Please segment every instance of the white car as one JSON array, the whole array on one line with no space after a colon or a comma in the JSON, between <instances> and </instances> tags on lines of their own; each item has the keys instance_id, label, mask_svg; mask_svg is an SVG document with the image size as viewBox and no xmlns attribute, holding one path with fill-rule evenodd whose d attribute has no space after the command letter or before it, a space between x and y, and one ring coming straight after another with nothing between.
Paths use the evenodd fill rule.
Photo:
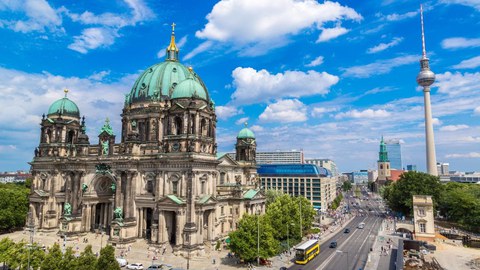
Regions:
<instances>
[{"instance_id":1,"label":"white car","mask_svg":"<svg viewBox=\"0 0 480 270\"><path fill-rule=\"evenodd\" d=\"M144 269L142 264L140 263L131 263L133 264L128 264L126 267L126 269L141 270L143 270Z\"/></svg>"},{"instance_id":2,"label":"white car","mask_svg":"<svg viewBox=\"0 0 480 270\"><path fill-rule=\"evenodd\" d=\"M117 257L116 260L118 263L120 267L125 267L128 263L126 259L119 257Z\"/></svg>"}]
</instances>

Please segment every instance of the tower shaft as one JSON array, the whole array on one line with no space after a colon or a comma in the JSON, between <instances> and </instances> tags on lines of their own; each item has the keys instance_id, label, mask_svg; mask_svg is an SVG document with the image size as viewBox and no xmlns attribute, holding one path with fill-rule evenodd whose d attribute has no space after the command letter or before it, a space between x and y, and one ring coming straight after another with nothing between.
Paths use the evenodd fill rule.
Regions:
<instances>
[{"instance_id":1,"label":"tower shaft","mask_svg":"<svg viewBox=\"0 0 480 270\"><path fill-rule=\"evenodd\" d=\"M436 164L436 155L434 139L433 126L433 121L431 109L430 94L430 87L426 86L423 91L424 93L424 101L425 125L426 147L427 172L432 175L437 176L438 174Z\"/></svg>"}]
</instances>

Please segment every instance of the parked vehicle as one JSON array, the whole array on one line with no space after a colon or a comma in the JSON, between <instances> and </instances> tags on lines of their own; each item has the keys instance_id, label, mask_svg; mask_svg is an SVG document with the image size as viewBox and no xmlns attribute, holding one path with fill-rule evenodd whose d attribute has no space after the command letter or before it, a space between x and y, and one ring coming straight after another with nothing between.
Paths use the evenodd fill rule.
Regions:
<instances>
[{"instance_id":1,"label":"parked vehicle","mask_svg":"<svg viewBox=\"0 0 480 270\"><path fill-rule=\"evenodd\" d=\"M119 257L117 258L116 259L116 260L118 263L120 267L125 267L128 263L126 259Z\"/></svg>"},{"instance_id":2,"label":"parked vehicle","mask_svg":"<svg viewBox=\"0 0 480 270\"><path fill-rule=\"evenodd\" d=\"M139 263L131 263L133 264L128 264L126 267L126 269L137 270L143 270L144 268L143 269L143 264Z\"/></svg>"}]
</instances>

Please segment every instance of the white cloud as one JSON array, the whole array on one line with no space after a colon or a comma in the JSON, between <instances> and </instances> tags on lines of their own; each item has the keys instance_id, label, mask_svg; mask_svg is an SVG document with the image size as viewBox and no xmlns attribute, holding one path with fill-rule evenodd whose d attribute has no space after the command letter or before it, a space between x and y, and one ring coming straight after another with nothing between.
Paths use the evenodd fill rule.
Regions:
<instances>
[{"instance_id":1,"label":"white cloud","mask_svg":"<svg viewBox=\"0 0 480 270\"><path fill-rule=\"evenodd\" d=\"M207 50L212 47L213 43L212 41L206 41L202 43L190 52L186 54L183 60L188 60L200 53L201 53Z\"/></svg>"},{"instance_id":2,"label":"white cloud","mask_svg":"<svg viewBox=\"0 0 480 270\"><path fill-rule=\"evenodd\" d=\"M305 65L308 67L314 67L318 66L322 64L324 60L324 57L322 56L318 56L318 57L311 61L311 62Z\"/></svg>"},{"instance_id":3,"label":"white cloud","mask_svg":"<svg viewBox=\"0 0 480 270\"><path fill-rule=\"evenodd\" d=\"M264 122L278 122L282 123L301 122L306 121L307 117L306 113L307 109L303 103L296 99L288 99L286 100L281 100L275 103L268 105L263 113L259 117L260 120Z\"/></svg>"},{"instance_id":4,"label":"white cloud","mask_svg":"<svg viewBox=\"0 0 480 270\"><path fill-rule=\"evenodd\" d=\"M255 132L260 132L264 131L264 128L262 126L258 125L254 125L250 127L251 130Z\"/></svg>"},{"instance_id":5,"label":"white cloud","mask_svg":"<svg viewBox=\"0 0 480 270\"><path fill-rule=\"evenodd\" d=\"M202 30L196 32L196 36L200 38L225 43L233 44L237 49L260 46L263 51L268 51L268 47L274 47L283 46L289 37L309 28L322 29L325 23L332 22L340 22L343 20L349 20L360 21L363 17L353 9L342 5L336 2L326 1L322 3L311 0L221 0L215 5L210 13L206 17L208 21Z\"/></svg>"},{"instance_id":6,"label":"white cloud","mask_svg":"<svg viewBox=\"0 0 480 270\"><path fill-rule=\"evenodd\" d=\"M239 119L234 123L237 125L242 125L249 120L249 117L243 117Z\"/></svg>"},{"instance_id":7,"label":"white cloud","mask_svg":"<svg viewBox=\"0 0 480 270\"><path fill-rule=\"evenodd\" d=\"M47 30L54 32L60 31L63 32L63 28L61 28L62 22L62 18L60 14L63 8L57 9L52 8L46 0L26 0L24 1L7 1L0 4L0 10L8 10L17 13L24 13L28 19L26 20L3 20L0 27L7 27L17 32L25 33L38 31L39 32L44 32Z\"/></svg>"},{"instance_id":8,"label":"white cloud","mask_svg":"<svg viewBox=\"0 0 480 270\"><path fill-rule=\"evenodd\" d=\"M88 79L96 81L100 81L104 79L104 78L110 74L110 71L99 71L101 72L96 72L88 77Z\"/></svg>"},{"instance_id":9,"label":"white cloud","mask_svg":"<svg viewBox=\"0 0 480 270\"><path fill-rule=\"evenodd\" d=\"M480 2L477 0L441 0L440 2L447 4L459 4L461 5L470 6L478 10L480 10Z\"/></svg>"},{"instance_id":10,"label":"white cloud","mask_svg":"<svg viewBox=\"0 0 480 270\"><path fill-rule=\"evenodd\" d=\"M343 75L348 77L367 78L376 75L385 74L390 72L393 68L401 66L410 64L417 63L420 57L413 55L407 55L405 56L400 56L395 58L382 60L378 60L372 63L365 65L355 66L347 68L342 68L344 71Z\"/></svg>"},{"instance_id":11,"label":"white cloud","mask_svg":"<svg viewBox=\"0 0 480 270\"><path fill-rule=\"evenodd\" d=\"M480 158L480 153L478 152L469 152L471 153L461 154L448 154L444 157L449 158Z\"/></svg>"},{"instance_id":12,"label":"white cloud","mask_svg":"<svg viewBox=\"0 0 480 270\"><path fill-rule=\"evenodd\" d=\"M443 124L441 120L438 118L432 118L432 125L435 126L439 126ZM425 127L425 122L422 122L417 126L421 127Z\"/></svg>"},{"instance_id":13,"label":"white cloud","mask_svg":"<svg viewBox=\"0 0 480 270\"><path fill-rule=\"evenodd\" d=\"M480 66L480 56L476 56L478 57L475 57L461 61L459 64L453 66L453 68L458 69L471 69L476 68Z\"/></svg>"},{"instance_id":14,"label":"white cloud","mask_svg":"<svg viewBox=\"0 0 480 270\"><path fill-rule=\"evenodd\" d=\"M74 42L67 47L70 49L76 51L80 53L85 54L90 50L105 47L107 47L111 45L115 42L115 38L119 36L116 29L109 28L98 27L96 28L88 28L83 30L81 36L74 36Z\"/></svg>"},{"instance_id":15,"label":"white cloud","mask_svg":"<svg viewBox=\"0 0 480 270\"><path fill-rule=\"evenodd\" d=\"M379 93L390 92L395 90L395 88L387 86L388 87L376 87L372 89L365 92L365 95L375 94Z\"/></svg>"},{"instance_id":16,"label":"white cloud","mask_svg":"<svg viewBox=\"0 0 480 270\"><path fill-rule=\"evenodd\" d=\"M231 106L216 106L215 109L216 114L219 119L225 120L233 116L237 115L241 113L241 110L239 110L235 107Z\"/></svg>"},{"instance_id":17,"label":"white cloud","mask_svg":"<svg viewBox=\"0 0 480 270\"><path fill-rule=\"evenodd\" d=\"M476 115L480 115L480 107L476 107L474 110L474 114Z\"/></svg>"},{"instance_id":18,"label":"white cloud","mask_svg":"<svg viewBox=\"0 0 480 270\"><path fill-rule=\"evenodd\" d=\"M336 38L349 32L349 29L344 28L342 27L338 26L334 28L323 28L321 33L319 36L319 37L316 42L318 43L323 42Z\"/></svg>"},{"instance_id":19,"label":"white cloud","mask_svg":"<svg viewBox=\"0 0 480 270\"><path fill-rule=\"evenodd\" d=\"M120 36L119 31L123 28L129 26L134 26L145 21L155 18L155 15L142 0L124 0L124 1L130 9L130 14L116 14L108 12L97 15L89 11L86 11L80 14L65 12L73 21L86 25L95 25L95 27L90 27L83 30L80 36L74 36L74 42L67 47L73 50L85 54L90 50L107 47L114 44L116 38Z\"/></svg>"},{"instance_id":20,"label":"white cloud","mask_svg":"<svg viewBox=\"0 0 480 270\"><path fill-rule=\"evenodd\" d=\"M311 112L311 115L315 117L321 117L325 114L330 112L334 112L337 111L337 108L331 107L332 108L322 107L314 107Z\"/></svg>"},{"instance_id":21,"label":"white cloud","mask_svg":"<svg viewBox=\"0 0 480 270\"><path fill-rule=\"evenodd\" d=\"M472 73L465 73L463 74L459 72L452 73L450 72L444 72L446 73L436 75L436 83L433 85L438 87L438 92L441 93L447 94L450 96L458 96L462 94L468 94L480 90L480 86L478 83L480 80L480 72Z\"/></svg>"},{"instance_id":22,"label":"white cloud","mask_svg":"<svg viewBox=\"0 0 480 270\"><path fill-rule=\"evenodd\" d=\"M381 109L376 110L370 109L368 109L361 111L355 109L349 111L340 113L335 116L336 119L349 118L363 118L361 119L368 118L384 118L388 117L392 114L391 113L385 110Z\"/></svg>"},{"instance_id":23,"label":"white cloud","mask_svg":"<svg viewBox=\"0 0 480 270\"><path fill-rule=\"evenodd\" d=\"M391 42L387 43L381 43L375 46L368 49L366 53L371 54L383 51L391 47L393 47L399 44L404 39L401 37L395 37Z\"/></svg>"},{"instance_id":24,"label":"white cloud","mask_svg":"<svg viewBox=\"0 0 480 270\"><path fill-rule=\"evenodd\" d=\"M455 38L448 38L443 40L441 44L444 49L453 49L462 48L479 47L480 45L480 38L474 38L468 39L470 38L457 37L453 37Z\"/></svg>"},{"instance_id":25,"label":"white cloud","mask_svg":"<svg viewBox=\"0 0 480 270\"><path fill-rule=\"evenodd\" d=\"M444 126L440 128L440 131L455 131L469 128L469 126L467 125L462 124L460 125L450 125Z\"/></svg>"},{"instance_id":26,"label":"white cloud","mask_svg":"<svg viewBox=\"0 0 480 270\"><path fill-rule=\"evenodd\" d=\"M305 72L295 71L286 71L283 73L272 74L264 69L258 71L252 68L246 68L238 67L232 72L233 84L236 88L235 92L231 96L233 102L237 104L249 104L260 103L265 101L287 97L293 97L297 98L303 96L324 95L328 93L331 87L339 81L339 77L323 72L309 71Z\"/></svg>"},{"instance_id":27,"label":"white cloud","mask_svg":"<svg viewBox=\"0 0 480 270\"><path fill-rule=\"evenodd\" d=\"M398 21L414 17L418 15L419 11L412 11L401 14L395 13L384 16L385 15L381 15L382 19L386 20L387 21Z\"/></svg>"},{"instance_id":28,"label":"white cloud","mask_svg":"<svg viewBox=\"0 0 480 270\"><path fill-rule=\"evenodd\" d=\"M177 46L180 50L186 44L187 40L187 35L185 35L177 42L176 43ZM164 47L160 49L157 53L157 58L164 58L166 55L166 49L168 46L169 45L165 45Z\"/></svg>"}]
</instances>

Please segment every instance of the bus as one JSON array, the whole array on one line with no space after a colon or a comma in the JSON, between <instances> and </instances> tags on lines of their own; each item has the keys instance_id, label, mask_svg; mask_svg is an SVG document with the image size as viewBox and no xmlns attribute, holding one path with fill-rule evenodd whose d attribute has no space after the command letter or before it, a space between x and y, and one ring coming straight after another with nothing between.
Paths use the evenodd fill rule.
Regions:
<instances>
[{"instance_id":1,"label":"bus","mask_svg":"<svg viewBox=\"0 0 480 270\"><path fill-rule=\"evenodd\" d=\"M295 263L300 264L305 264L312 260L315 256L319 254L320 250L320 246L318 240L308 240L300 245L296 248Z\"/></svg>"}]
</instances>

